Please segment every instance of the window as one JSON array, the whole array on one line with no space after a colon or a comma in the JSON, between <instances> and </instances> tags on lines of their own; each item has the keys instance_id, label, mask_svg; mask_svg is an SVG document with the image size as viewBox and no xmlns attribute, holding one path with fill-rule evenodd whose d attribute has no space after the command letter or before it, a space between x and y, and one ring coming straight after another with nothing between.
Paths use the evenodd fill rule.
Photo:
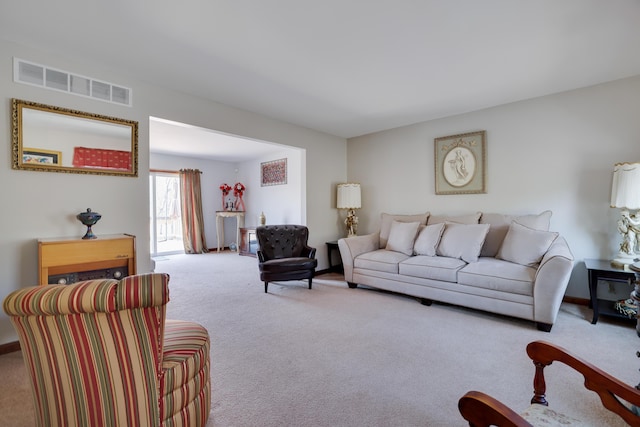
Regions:
<instances>
[{"instance_id":1,"label":"window","mask_svg":"<svg viewBox=\"0 0 640 427\"><path fill-rule=\"evenodd\" d=\"M182 238L182 226L180 206L180 194L179 177L178 173L156 172L150 172L150 217L151 255L153 256L180 253L184 252L184 248Z\"/></svg>"}]
</instances>

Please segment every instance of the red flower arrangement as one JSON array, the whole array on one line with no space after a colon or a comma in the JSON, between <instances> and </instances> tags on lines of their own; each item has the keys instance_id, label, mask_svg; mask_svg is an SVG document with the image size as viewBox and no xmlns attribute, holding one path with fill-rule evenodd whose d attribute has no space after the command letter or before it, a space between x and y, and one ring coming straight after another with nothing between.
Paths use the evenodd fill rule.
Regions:
<instances>
[{"instance_id":1,"label":"red flower arrangement","mask_svg":"<svg viewBox=\"0 0 640 427\"><path fill-rule=\"evenodd\" d=\"M233 188L234 192L234 196L238 197L242 197L243 194L245 190L245 186L242 183L238 182L236 183L235 183Z\"/></svg>"},{"instance_id":2,"label":"red flower arrangement","mask_svg":"<svg viewBox=\"0 0 640 427\"><path fill-rule=\"evenodd\" d=\"M234 194L236 198L235 205L235 209L240 211L244 211L245 209L244 201L243 201L242 197L245 190L245 186L242 183L239 182L235 183L233 188Z\"/></svg>"},{"instance_id":3,"label":"red flower arrangement","mask_svg":"<svg viewBox=\"0 0 640 427\"><path fill-rule=\"evenodd\" d=\"M224 183L219 187L222 192L224 196L228 195L232 187L225 183Z\"/></svg>"}]
</instances>

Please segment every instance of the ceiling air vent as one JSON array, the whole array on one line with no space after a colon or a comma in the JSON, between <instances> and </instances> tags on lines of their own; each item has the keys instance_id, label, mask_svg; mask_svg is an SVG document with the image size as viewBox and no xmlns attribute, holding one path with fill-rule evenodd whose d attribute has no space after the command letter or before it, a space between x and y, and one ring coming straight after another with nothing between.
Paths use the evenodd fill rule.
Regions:
<instances>
[{"instance_id":1,"label":"ceiling air vent","mask_svg":"<svg viewBox=\"0 0 640 427\"><path fill-rule=\"evenodd\" d=\"M132 92L130 88L125 87L87 77L74 74L69 72L22 60L14 57L14 81L16 82L45 88L100 100L116 104L130 106L132 105Z\"/></svg>"}]
</instances>

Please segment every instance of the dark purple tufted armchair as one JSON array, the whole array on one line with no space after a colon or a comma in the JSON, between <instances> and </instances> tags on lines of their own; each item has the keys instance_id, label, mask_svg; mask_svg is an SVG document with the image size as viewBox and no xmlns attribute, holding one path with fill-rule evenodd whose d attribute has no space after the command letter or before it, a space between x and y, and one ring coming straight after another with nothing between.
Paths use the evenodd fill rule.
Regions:
<instances>
[{"instance_id":1,"label":"dark purple tufted armchair","mask_svg":"<svg viewBox=\"0 0 640 427\"><path fill-rule=\"evenodd\" d=\"M267 293L269 281L308 280L310 290L317 263L315 256L316 249L308 246L308 227L299 225L269 225L256 227L256 235L259 246L257 253L259 261L260 278L264 283L265 294Z\"/></svg>"}]
</instances>

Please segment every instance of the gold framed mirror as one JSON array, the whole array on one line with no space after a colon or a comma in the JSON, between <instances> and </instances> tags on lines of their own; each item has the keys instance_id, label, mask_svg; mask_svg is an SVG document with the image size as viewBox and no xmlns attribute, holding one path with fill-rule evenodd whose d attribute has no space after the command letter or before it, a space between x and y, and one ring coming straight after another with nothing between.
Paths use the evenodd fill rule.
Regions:
<instances>
[{"instance_id":1,"label":"gold framed mirror","mask_svg":"<svg viewBox=\"0 0 640 427\"><path fill-rule=\"evenodd\" d=\"M138 177L138 122L36 103L12 98L12 169L27 170Z\"/></svg>"}]
</instances>

